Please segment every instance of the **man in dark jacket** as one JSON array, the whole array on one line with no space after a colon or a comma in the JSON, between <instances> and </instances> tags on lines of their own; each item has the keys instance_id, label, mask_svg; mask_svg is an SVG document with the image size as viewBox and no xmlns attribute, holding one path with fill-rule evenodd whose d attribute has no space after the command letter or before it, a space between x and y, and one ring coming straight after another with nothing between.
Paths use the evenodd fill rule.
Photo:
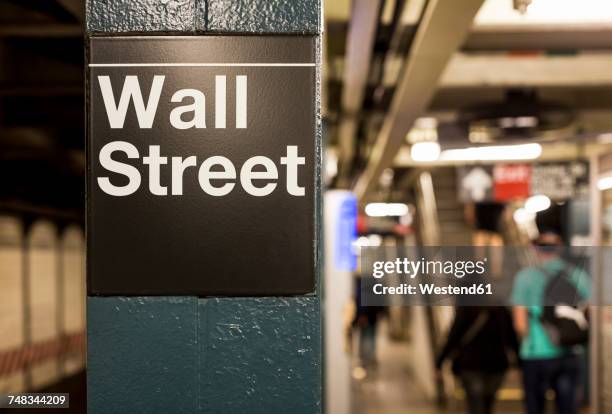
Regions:
<instances>
[{"instance_id":1,"label":"man in dark jacket","mask_svg":"<svg viewBox=\"0 0 612 414\"><path fill-rule=\"evenodd\" d=\"M506 372L510 364L510 358L516 358L518 347L518 341L512 325L512 321L509 311L502 307L457 307L454 320L450 329L447 340L438 357L436 365L439 371L446 359L452 360L452 371L460 380L465 391L469 414L491 414L496 394L502 383Z\"/></svg>"}]
</instances>

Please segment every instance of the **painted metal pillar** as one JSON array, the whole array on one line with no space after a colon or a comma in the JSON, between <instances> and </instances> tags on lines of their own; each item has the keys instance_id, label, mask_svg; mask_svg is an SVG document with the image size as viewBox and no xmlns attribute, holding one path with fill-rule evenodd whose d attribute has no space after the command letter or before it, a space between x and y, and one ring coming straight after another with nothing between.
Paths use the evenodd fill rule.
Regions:
<instances>
[{"instance_id":1,"label":"painted metal pillar","mask_svg":"<svg viewBox=\"0 0 612 414\"><path fill-rule=\"evenodd\" d=\"M357 200L352 192L341 190L333 190L325 192L325 258L324 296L325 368L325 413L348 414L352 413L351 400L351 356L348 351L350 336L346 334L347 324L346 318L348 306L353 299L354 293L352 272L356 270L357 260L353 251L357 232Z\"/></svg>"},{"instance_id":2,"label":"painted metal pillar","mask_svg":"<svg viewBox=\"0 0 612 414\"><path fill-rule=\"evenodd\" d=\"M279 297L225 298L171 297L88 297L88 413L318 413L321 409L321 329L320 296L317 290L305 296ZM137 36L160 35L242 34L252 36L267 34L296 35L321 35L321 0L87 0L87 36L133 35ZM317 220L320 224L320 178L316 175ZM320 122L317 122L317 150L320 155ZM321 52L318 46L316 71L320 71ZM316 269L319 274L320 253L316 254Z\"/></svg>"}]
</instances>

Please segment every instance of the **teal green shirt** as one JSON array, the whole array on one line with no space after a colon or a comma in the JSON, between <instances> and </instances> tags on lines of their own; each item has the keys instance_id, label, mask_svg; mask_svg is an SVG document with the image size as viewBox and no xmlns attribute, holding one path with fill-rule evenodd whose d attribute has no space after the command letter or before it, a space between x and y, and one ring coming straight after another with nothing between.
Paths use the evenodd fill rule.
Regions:
<instances>
[{"instance_id":1,"label":"teal green shirt","mask_svg":"<svg viewBox=\"0 0 612 414\"><path fill-rule=\"evenodd\" d=\"M561 259L552 259L541 266L546 269L549 274L536 267L527 268L518 273L514 282L512 294L512 301L513 305L525 306L529 312L529 326L528 333L521 342L520 355L522 359L547 359L559 357L568 351L552 343L542 325L540 319L543 309L542 305L545 288L550 277L568 264ZM591 283L589 275L581 269L575 267L570 275L570 279L575 285L584 299L590 298L591 288Z\"/></svg>"}]
</instances>

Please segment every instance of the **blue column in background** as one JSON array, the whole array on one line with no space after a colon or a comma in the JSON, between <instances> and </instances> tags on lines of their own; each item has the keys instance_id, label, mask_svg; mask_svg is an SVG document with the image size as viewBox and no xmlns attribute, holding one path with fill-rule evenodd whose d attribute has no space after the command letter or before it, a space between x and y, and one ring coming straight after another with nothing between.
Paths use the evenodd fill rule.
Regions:
<instances>
[{"instance_id":1,"label":"blue column in background","mask_svg":"<svg viewBox=\"0 0 612 414\"><path fill-rule=\"evenodd\" d=\"M160 297L88 297L88 413L164 413L273 413L312 414L321 412L321 336L319 291L310 295L295 297L236 298ZM321 34L321 0L89 0L87 4L87 35L119 34L140 35L167 33L187 35L211 32L218 34ZM320 174L317 166L317 222L320 223ZM321 136L319 122L316 140L320 155ZM317 256L317 273L320 259L320 252Z\"/></svg>"}]
</instances>

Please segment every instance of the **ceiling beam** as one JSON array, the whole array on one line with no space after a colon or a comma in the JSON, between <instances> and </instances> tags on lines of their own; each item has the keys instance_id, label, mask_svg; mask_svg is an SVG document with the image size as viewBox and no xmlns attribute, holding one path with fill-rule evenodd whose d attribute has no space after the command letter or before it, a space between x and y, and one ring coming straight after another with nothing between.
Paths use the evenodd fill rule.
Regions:
<instances>
[{"instance_id":1,"label":"ceiling beam","mask_svg":"<svg viewBox=\"0 0 612 414\"><path fill-rule=\"evenodd\" d=\"M354 0L351 19L347 35L347 47L344 68L344 87L342 97L342 104L343 110L351 113L358 112L361 108L365 88L369 72L370 63L373 52L373 47L378 25L378 18L381 4L380 0Z\"/></svg>"},{"instance_id":2,"label":"ceiling beam","mask_svg":"<svg viewBox=\"0 0 612 414\"><path fill-rule=\"evenodd\" d=\"M48 97L83 96L84 93L81 79L81 83L75 82L71 84L44 84L40 85L26 84L18 84L0 85L0 97Z\"/></svg>"},{"instance_id":3,"label":"ceiling beam","mask_svg":"<svg viewBox=\"0 0 612 414\"><path fill-rule=\"evenodd\" d=\"M458 53L450 61L441 80L440 88L453 87L542 87L552 87L556 86L571 87L583 87L612 85L612 53L582 53L574 55L546 55L524 56L490 54L486 53L472 54Z\"/></svg>"},{"instance_id":4,"label":"ceiling beam","mask_svg":"<svg viewBox=\"0 0 612 414\"><path fill-rule=\"evenodd\" d=\"M365 170L359 178L354 190L361 201L376 187L380 174L384 169L393 165L393 161L415 119L425 111L436 90L441 76L449 60L463 42L472 25L473 20L484 0L464 0L460 2L444 0L429 0L406 63L406 66L389 110L373 148Z\"/></svg>"},{"instance_id":5,"label":"ceiling beam","mask_svg":"<svg viewBox=\"0 0 612 414\"><path fill-rule=\"evenodd\" d=\"M344 82L341 100L342 108L338 139L339 147L339 170L337 186L341 188L349 186L350 173L355 147L355 139L358 128L358 118L364 98L373 51L381 5L381 0L353 0L351 16L347 37L347 45L343 76Z\"/></svg>"},{"instance_id":6,"label":"ceiling beam","mask_svg":"<svg viewBox=\"0 0 612 414\"><path fill-rule=\"evenodd\" d=\"M572 25L507 25L475 26L469 35L461 50L470 51L487 51L538 50L589 50L612 49L612 24L588 24L580 25L574 24Z\"/></svg>"},{"instance_id":7,"label":"ceiling beam","mask_svg":"<svg viewBox=\"0 0 612 414\"><path fill-rule=\"evenodd\" d=\"M563 85L547 87L536 87L538 97L545 101L552 101L560 103L579 111L604 109L609 111L612 107L612 85L582 86L567 87ZM490 86L477 86L462 88L439 88L427 111L438 116L440 112L455 113L467 107L488 102L501 102L506 98L507 87L488 85Z\"/></svg>"},{"instance_id":8,"label":"ceiling beam","mask_svg":"<svg viewBox=\"0 0 612 414\"><path fill-rule=\"evenodd\" d=\"M0 25L0 37L15 37L38 38L56 38L79 37L83 37L83 29L80 25L71 23L27 23L23 24L6 24Z\"/></svg>"}]
</instances>

